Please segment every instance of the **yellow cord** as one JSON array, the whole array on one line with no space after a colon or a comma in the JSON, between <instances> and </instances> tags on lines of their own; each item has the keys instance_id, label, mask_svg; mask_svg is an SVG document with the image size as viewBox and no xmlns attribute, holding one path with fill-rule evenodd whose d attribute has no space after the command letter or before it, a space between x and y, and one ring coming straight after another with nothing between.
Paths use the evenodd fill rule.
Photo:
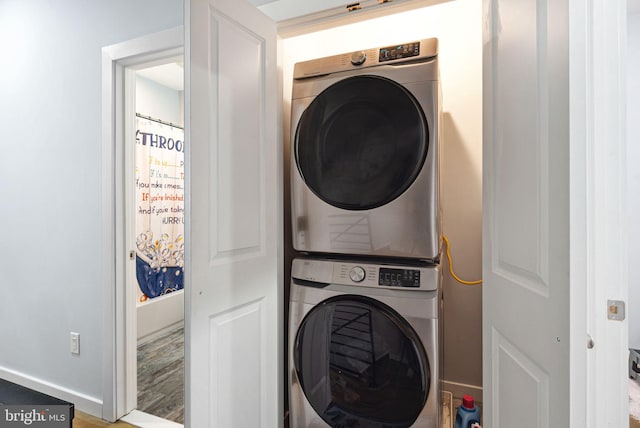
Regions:
<instances>
[{"instance_id":1,"label":"yellow cord","mask_svg":"<svg viewBox=\"0 0 640 428\"><path fill-rule=\"evenodd\" d=\"M463 280L456 275L453 270L452 262L452 258L450 252L450 245L449 241L445 235L443 235L443 240L446 246L446 254L448 261L449 267L449 271L452 277L457 281L462 284L469 285L475 285L482 284L482 280L471 281L467 281Z\"/></svg>"}]
</instances>

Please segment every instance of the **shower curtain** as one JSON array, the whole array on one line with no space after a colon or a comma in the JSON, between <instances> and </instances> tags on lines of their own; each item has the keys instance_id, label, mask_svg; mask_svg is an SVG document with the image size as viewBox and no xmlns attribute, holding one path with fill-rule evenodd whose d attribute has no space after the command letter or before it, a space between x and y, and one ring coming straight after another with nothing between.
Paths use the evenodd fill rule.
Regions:
<instances>
[{"instance_id":1,"label":"shower curtain","mask_svg":"<svg viewBox=\"0 0 640 428\"><path fill-rule=\"evenodd\" d=\"M137 249L136 260L136 276L140 289L144 295L143 299L157 297L183 288L184 248L184 133L181 128L138 116L137 118L135 154L136 240Z\"/></svg>"}]
</instances>

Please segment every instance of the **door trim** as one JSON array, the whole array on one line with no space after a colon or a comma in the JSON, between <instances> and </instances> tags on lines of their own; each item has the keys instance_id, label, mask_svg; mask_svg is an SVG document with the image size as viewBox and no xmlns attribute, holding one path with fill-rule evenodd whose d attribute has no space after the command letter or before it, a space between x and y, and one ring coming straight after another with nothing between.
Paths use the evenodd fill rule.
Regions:
<instances>
[{"instance_id":1,"label":"door trim","mask_svg":"<svg viewBox=\"0 0 640 428\"><path fill-rule=\"evenodd\" d=\"M570 0L570 139L570 240L571 255L570 276L571 370L570 395L571 427L628 426L627 362L628 354L628 321L612 321L607 319L607 299L628 301L626 199L626 68L627 0ZM592 350L587 347L587 334L595 341Z\"/></svg>"},{"instance_id":2,"label":"door trim","mask_svg":"<svg viewBox=\"0 0 640 428\"><path fill-rule=\"evenodd\" d=\"M127 350L132 353L126 321L127 313L126 297L127 293L125 267L127 260L125 236L124 188L125 146L125 75L128 67L160 61L183 53L184 37L184 26L174 28L102 48L102 115L101 124L102 146L102 246L103 352L103 395L102 418L113 422L132 409L127 409Z\"/></svg>"}]
</instances>

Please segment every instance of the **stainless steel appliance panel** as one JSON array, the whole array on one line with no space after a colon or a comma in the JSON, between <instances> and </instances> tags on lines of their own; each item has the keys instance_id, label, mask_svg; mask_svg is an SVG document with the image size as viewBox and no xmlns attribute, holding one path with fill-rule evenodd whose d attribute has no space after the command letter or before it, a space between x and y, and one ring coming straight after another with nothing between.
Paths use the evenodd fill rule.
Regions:
<instances>
[{"instance_id":1,"label":"stainless steel appliance panel","mask_svg":"<svg viewBox=\"0 0 640 428\"><path fill-rule=\"evenodd\" d=\"M439 187L440 91L438 77L437 57L430 54L426 57L408 61L404 59L391 61L392 66L384 62L375 66L326 74L294 81L292 103L291 155L292 235L294 248L300 252L313 253L347 254L407 258L438 261L440 255L442 229L441 225ZM298 157L296 138L300 121L319 94L346 80L364 76L385 79L399 85L407 92L424 118L428 132L426 157L408 187L390 200L367 209L345 207L324 198L305 181ZM384 154L386 164L394 163L392 148ZM326 63L320 65L322 71L330 70L331 66ZM345 165L344 168L364 168L360 165ZM359 130L344 130L352 133L357 137ZM301 67L308 70L311 66L304 62ZM330 180L326 175L318 179ZM355 123L354 127L366 125Z\"/></svg>"},{"instance_id":2,"label":"stainless steel appliance panel","mask_svg":"<svg viewBox=\"0 0 640 428\"><path fill-rule=\"evenodd\" d=\"M440 396L442 361L440 344L442 328L439 318L441 308L440 279L440 270L438 266L431 267L432 271L421 276L421 282L431 282L435 280L436 284L425 284L417 290L410 290L400 287L395 288L337 284L323 282L335 277L342 267L340 261L309 259L295 259L293 265L290 301L289 330L289 382L290 424L292 428L325 428L330 426L311 405L310 400L330 405L333 393L326 380L319 379L316 383L303 389L296 367L294 357L298 332L303 322L311 311L326 304L327 300L360 296L365 296L390 308L402 317L415 332L426 355L430 372L428 397L414 422L409 427L414 428L440 428ZM314 349L305 348L304 365L314 365L316 371L330 373L330 340L319 339ZM376 421L359 421L367 426L377 427ZM388 268L387 265L369 265L368 269ZM326 331L326 327L320 326L319 332ZM377 391L385 396L389 391ZM311 281L307 278L316 278L317 282ZM350 280L340 280L346 284ZM354 401L358 396L354 392Z\"/></svg>"}]
</instances>

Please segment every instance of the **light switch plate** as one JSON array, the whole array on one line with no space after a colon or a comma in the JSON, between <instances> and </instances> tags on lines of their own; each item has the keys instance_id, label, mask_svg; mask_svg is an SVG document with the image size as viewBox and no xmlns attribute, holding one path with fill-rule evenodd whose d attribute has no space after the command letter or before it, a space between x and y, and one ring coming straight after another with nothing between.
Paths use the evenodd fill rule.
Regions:
<instances>
[{"instance_id":1,"label":"light switch plate","mask_svg":"<svg viewBox=\"0 0 640 428\"><path fill-rule=\"evenodd\" d=\"M75 355L79 355L80 353L80 342L79 344L80 337L79 333L71 332L70 335L70 347L71 353Z\"/></svg>"}]
</instances>

